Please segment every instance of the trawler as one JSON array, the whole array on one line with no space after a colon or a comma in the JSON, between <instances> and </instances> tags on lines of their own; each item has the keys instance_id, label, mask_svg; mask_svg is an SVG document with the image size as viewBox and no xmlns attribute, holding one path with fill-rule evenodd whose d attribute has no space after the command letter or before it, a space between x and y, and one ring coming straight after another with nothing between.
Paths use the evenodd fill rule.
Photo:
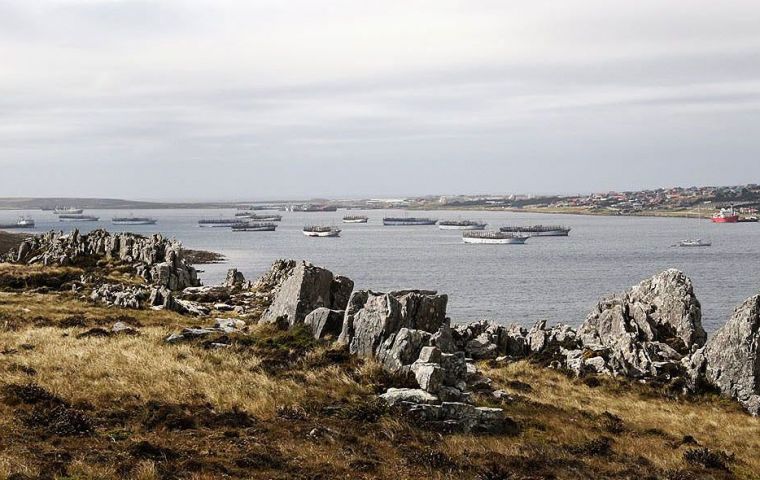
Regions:
<instances>
[{"instance_id":1,"label":"trawler","mask_svg":"<svg viewBox=\"0 0 760 480\"><path fill-rule=\"evenodd\" d=\"M79 208L71 207L55 207L53 211L55 215L64 214L71 214L75 215L83 213L83 209Z\"/></svg>"},{"instance_id":2,"label":"trawler","mask_svg":"<svg viewBox=\"0 0 760 480\"><path fill-rule=\"evenodd\" d=\"M463 233L463 242L470 244L525 244L529 237L525 235L519 235L496 231L468 231Z\"/></svg>"},{"instance_id":3,"label":"trawler","mask_svg":"<svg viewBox=\"0 0 760 480\"><path fill-rule=\"evenodd\" d=\"M385 226L411 226L434 225L437 223L437 219L426 218L420 217L386 217L382 219Z\"/></svg>"},{"instance_id":4,"label":"trawler","mask_svg":"<svg viewBox=\"0 0 760 480\"><path fill-rule=\"evenodd\" d=\"M258 222L279 222L283 219L281 215L273 214L264 214L242 213L236 213L235 216L239 219L243 219L250 220Z\"/></svg>"},{"instance_id":5,"label":"trawler","mask_svg":"<svg viewBox=\"0 0 760 480\"><path fill-rule=\"evenodd\" d=\"M721 208L720 211L712 216L712 223L739 223L739 213L734 210L732 205L729 209Z\"/></svg>"},{"instance_id":6,"label":"trawler","mask_svg":"<svg viewBox=\"0 0 760 480\"><path fill-rule=\"evenodd\" d=\"M305 226L303 229L303 234L310 237L339 237L341 230L335 227L329 226Z\"/></svg>"},{"instance_id":7,"label":"trawler","mask_svg":"<svg viewBox=\"0 0 760 480\"><path fill-rule=\"evenodd\" d=\"M509 226L501 227L500 231L504 233L508 233L524 235L533 237L540 236L568 236L571 228L563 226L549 225L530 225L528 226Z\"/></svg>"},{"instance_id":8,"label":"trawler","mask_svg":"<svg viewBox=\"0 0 760 480\"><path fill-rule=\"evenodd\" d=\"M244 221L236 218L232 219L218 218L220 219L202 219L198 221L199 227L211 227L228 228L232 227L236 225L240 225L248 223Z\"/></svg>"},{"instance_id":9,"label":"trawler","mask_svg":"<svg viewBox=\"0 0 760 480\"><path fill-rule=\"evenodd\" d=\"M247 222L242 224L232 225L232 231L239 232L254 232L271 231L275 231L277 227L276 223L264 222Z\"/></svg>"},{"instance_id":10,"label":"trawler","mask_svg":"<svg viewBox=\"0 0 760 480\"><path fill-rule=\"evenodd\" d=\"M487 225L486 223L474 221L466 220L461 221L440 221L438 224L439 228L443 230L484 230Z\"/></svg>"},{"instance_id":11,"label":"trawler","mask_svg":"<svg viewBox=\"0 0 760 480\"><path fill-rule=\"evenodd\" d=\"M34 228L35 224L34 220L28 217L21 217L14 223L4 224L0 224L0 229L6 229L27 228Z\"/></svg>"},{"instance_id":12,"label":"trawler","mask_svg":"<svg viewBox=\"0 0 760 480\"><path fill-rule=\"evenodd\" d=\"M346 216L342 218L343 223L367 223L368 221L368 217L366 216L357 215L353 216Z\"/></svg>"},{"instance_id":13,"label":"trawler","mask_svg":"<svg viewBox=\"0 0 760 480\"><path fill-rule=\"evenodd\" d=\"M136 217L131 215L127 217L113 217L111 222L115 225L154 225L157 223L157 219L148 217Z\"/></svg>"},{"instance_id":14,"label":"trawler","mask_svg":"<svg viewBox=\"0 0 760 480\"><path fill-rule=\"evenodd\" d=\"M78 222L91 222L98 221L99 217L94 216L90 215L74 214L59 214L59 221Z\"/></svg>"}]
</instances>

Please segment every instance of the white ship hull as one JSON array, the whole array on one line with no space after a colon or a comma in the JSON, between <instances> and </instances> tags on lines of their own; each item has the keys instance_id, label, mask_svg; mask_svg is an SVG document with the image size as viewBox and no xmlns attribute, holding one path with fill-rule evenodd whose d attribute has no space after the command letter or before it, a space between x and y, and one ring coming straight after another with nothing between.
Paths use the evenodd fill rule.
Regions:
<instances>
[{"instance_id":1,"label":"white ship hull","mask_svg":"<svg viewBox=\"0 0 760 480\"><path fill-rule=\"evenodd\" d=\"M464 243L471 244L525 244L528 237L498 238L476 237L463 237Z\"/></svg>"},{"instance_id":2,"label":"white ship hull","mask_svg":"<svg viewBox=\"0 0 760 480\"><path fill-rule=\"evenodd\" d=\"M383 223L386 226L425 226L434 225L438 222L436 221L402 221L384 220Z\"/></svg>"},{"instance_id":3,"label":"white ship hull","mask_svg":"<svg viewBox=\"0 0 760 480\"><path fill-rule=\"evenodd\" d=\"M467 230L471 231L480 230L484 230L487 225L439 225L439 229L444 230Z\"/></svg>"},{"instance_id":4,"label":"white ship hull","mask_svg":"<svg viewBox=\"0 0 760 480\"><path fill-rule=\"evenodd\" d=\"M303 235L310 237L339 237L340 233L340 230L334 230L332 231L321 232L311 231L303 231Z\"/></svg>"},{"instance_id":5,"label":"white ship hull","mask_svg":"<svg viewBox=\"0 0 760 480\"><path fill-rule=\"evenodd\" d=\"M357 224L366 223L369 221L366 219L347 219L349 220L344 219L343 222L343 223L350 224Z\"/></svg>"}]
</instances>

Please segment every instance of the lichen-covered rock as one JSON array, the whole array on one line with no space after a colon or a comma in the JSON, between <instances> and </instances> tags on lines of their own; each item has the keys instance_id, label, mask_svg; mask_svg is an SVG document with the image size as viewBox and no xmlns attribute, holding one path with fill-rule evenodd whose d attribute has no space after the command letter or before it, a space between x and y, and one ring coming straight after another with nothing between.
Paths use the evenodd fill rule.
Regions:
<instances>
[{"instance_id":1,"label":"lichen-covered rock","mask_svg":"<svg viewBox=\"0 0 760 480\"><path fill-rule=\"evenodd\" d=\"M259 286L265 283L272 289L272 302L261 317L261 323L278 323L285 321L291 326L302 324L308 314L318 308L323 307L335 310L346 310L346 292L353 288L353 282L344 277L335 278L329 270L301 261L303 262L275 262L272 269L277 271L264 276L264 280L257 282ZM272 285L273 280L278 283Z\"/></svg>"},{"instance_id":2,"label":"lichen-covered rock","mask_svg":"<svg viewBox=\"0 0 760 480\"><path fill-rule=\"evenodd\" d=\"M749 298L736 308L728 322L711 337L704 347L693 354L686 362L692 381L692 385L696 387L703 382L716 387L725 395L737 400L753 415L760 415L760 294Z\"/></svg>"}]
</instances>

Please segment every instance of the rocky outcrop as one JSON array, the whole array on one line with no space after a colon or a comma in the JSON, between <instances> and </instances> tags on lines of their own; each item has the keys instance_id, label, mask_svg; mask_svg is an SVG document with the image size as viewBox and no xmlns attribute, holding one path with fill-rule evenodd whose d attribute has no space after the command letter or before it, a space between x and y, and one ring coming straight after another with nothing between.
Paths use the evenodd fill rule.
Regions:
<instances>
[{"instance_id":1,"label":"rocky outcrop","mask_svg":"<svg viewBox=\"0 0 760 480\"><path fill-rule=\"evenodd\" d=\"M599 357L604 358L611 373L633 377L655 376L678 369L681 359L691 351L704 344L706 335L701 325L701 312L700 305L693 292L691 281L681 272L671 269L647 279L626 292L603 299L589 315L576 335L585 349L600 353ZM577 358L577 352L570 350L570 355Z\"/></svg>"},{"instance_id":2,"label":"rocky outcrop","mask_svg":"<svg viewBox=\"0 0 760 480\"><path fill-rule=\"evenodd\" d=\"M261 323L278 323L285 322L290 326L298 325L303 323L307 315L316 309L322 307L334 310L345 310L347 300L353 287L353 281L344 277L336 277L330 271L306 262L281 262L275 262L272 269L257 285L264 285L272 291L272 301L261 317Z\"/></svg>"},{"instance_id":3,"label":"rocky outcrop","mask_svg":"<svg viewBox=\"0 0 760 480\"><path fill-rule=\"evenodd\" d=\"M172 290L179 290L187 287L200 285L196 270L184 260L180 243L157 234L146 237L129 233L110 233L105 230L99 229L86 234L80 234L77 229L67 234L53 231L25 239L18 248L6 254L3 260L14 263L53 265L95 266L101 259L109 262L131 265L136 274L151 284L168 287Z\"/></svg>"},{"instance_id":4,"label":"rocky outcrop","mask_svg":"<svg viewBox=\"0 0 760 480\"><path fill-rule=\"evenodd\" d=\"M704 385L710 385L717 388L725 395L737 400L753 415L760 415L760 294L751 297L737 307L729 321L711 337L704 347L698 350L684 362L688 370L692 388L697 389Z\"/></svg>"}]
</instances>

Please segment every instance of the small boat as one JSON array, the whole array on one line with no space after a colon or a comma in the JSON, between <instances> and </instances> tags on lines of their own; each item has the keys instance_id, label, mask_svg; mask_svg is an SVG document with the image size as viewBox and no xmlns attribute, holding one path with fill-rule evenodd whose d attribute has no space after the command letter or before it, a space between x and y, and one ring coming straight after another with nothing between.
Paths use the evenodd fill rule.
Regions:
<instances>
[{"instance_id":1,"label":"small boat","mask_svg":"<svg viewBox=\"0 0 760 480\"><path fill-rule=\"evenodd\" d=\"M239 232L252 232L271 231L275 231L277 227L276 223L260 222L247 222L242 224L232 225L232 231Z\"/></svg>"},{"instance_id":2,"label":"small boat","mask_svg":"<svg viewBox=\"0 0 760 480\"><path fill-rule=\"evenodd\" d=\"M94 216L90 215L74 214L59 214L59 221L70 221L74 222L78 221L87 222L98 221L99 217Z\"/></svg>"},{"instance_id":3,"label":"small boat","mask_svg":"<svg viewBox=\"0 0 760 480\"><path fill-rule=\"evenodd\" d=\"M55 215L65 214L69 214L74 215L81 214L83 213L83 209L79 208L71 207L55 207L53 211Z\"/></svg>"},{"instance_id":4,"label":"small boat","mask_svg":"<svg viewBox=\"0 0 760 480\"><path fill-rule=\"evenodd\" d=\"M311 237L339 237L341 230L335 227L329 226L305 226L303 229L303 235Z\"/></svg>"},{"instance_id":5,"label":"small boat","mask_svg":"<svg viewBox=\"0 0 760 480\"><path fill-rule=\"evenodd\" d=\"M420 217L386 217L382 219L385 226L411 226L434 225L437 223L437 219L424 218Z\"/></svg>"},{"instance_id":6,"label":"small boat","mask_svg":"<svg viewBox=\"0 0 760 480\"><path fill-rule=\"evenodd\" d=\"M28 217L19 217L18 221L14 223L6 224L0 224L0 229L6 229L27 228L34 228L35 224L34 220Z\"/></svg>"},{"instance_id":7,"label":"small boat","mask_svg":"<svg viewBox=\"0 0 760 480\"><path fill-rule=\"evenodd\" d=\"M709 247L713 244L709 241L705 241L700 239L693 240L695 239L686 239L688 240L683 240L677 245L680 247Z\"/></svg>"},{"instance_id":8,"label":"small boat","mask_svg":"<svg viewBox=\"0 0 760 480\"><path fill-rule=\"evenodd\" d=\"M739 215L733 207L727 208L721 208L721 210L712 216L712 223L739 223Z\"/></svg>"},{"instance_id":9,"label":"small boat","mask_svg":"<svg viewBox=\"0 0 760 480\"><path fill-rule=\"evenodd\" d=\"M486 223L467 220L462 221L440 221L438 224L439 228L443 230L484 230L487 225Z\"/></svg>"},{"instance_id":10,"label":"small boat","mask_svg":"<svg viewBox=\"0 0 760 480\"><path fill-rule=\"evenodd\" d=\"M228 228L232 227L236 225L242 225L248 223L245 221L237 218L233 219L227 219L222 218L218 219L202 219L198 221L199 227L211 227Z\"/></svg>"},{"instance_id":11,"label":"small boat","mask_svg":"<svg viewBox=\"0 0 760 480\"><path fill-rule=\"evenodd\" d=\"M529 237L525 235L519 235L497 231L469 231L467 232L463 232L463 242L470 244L525 244Z\"/></svg>"},{"instance_id":12,"label":"small boat","mask_svg":"<svg viewBox=\"0 0 760 480\"><path fill-rule=\"evenodd\" d=\"M507 226L499 228L501 232L525 235L533 237L540 236L568 236L571 228L563 226L551 225L530 225L528 226Z\"/></svg>"},{"instance_id":13,"label":"small boat","mask_svg":"<svg viewBox=\"0 0 760 480\"><path fill-rule=\"evenodd\" d=\"M738 219L739 224L740 223L757 223L758 221L758 217L753 215L749 216L743 216Z\"/></svg>"},{"instance_id":14,"label":"small boat","mask_svg":"<svg viewBox=\"0 0 760 480\"><path fill-rule=\"evenodd\" d=\"M157 219L148 217L136 217L131 215L127 217L112 217L112 223L116 225L154 225L157 223Z\"/></svg>"},{"instance_id":15,"label":"small boat","mask_svg":"<svg viewBox=\"0 0 760 480\"><path fill-rule=\"evenodd\" d=\"M359 216L346 216L342 218L343 223L366 223L368 222L368 218L367 216L363 216L357 215Z\"/></svg>"}]
</instances>

